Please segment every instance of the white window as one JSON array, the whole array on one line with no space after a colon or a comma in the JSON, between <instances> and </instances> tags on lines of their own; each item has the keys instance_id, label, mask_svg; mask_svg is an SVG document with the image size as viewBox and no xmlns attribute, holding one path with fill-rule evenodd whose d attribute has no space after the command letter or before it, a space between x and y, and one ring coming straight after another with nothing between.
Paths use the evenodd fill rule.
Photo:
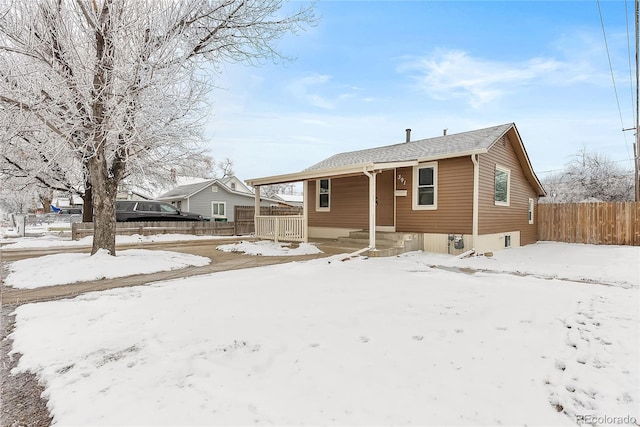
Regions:
<instances>
[{"instance_id":1,"label":"white window","mask_svg":"<svg viewBox=\"0 0 640 427\"><path fill-rule=\"evenodd\" d=\"M218 187L217 185L213 185L211 188L212 192L218 192Z\"/></svg>"},{"instance_id":2,"label":"white window","mask_svg":"<svg viewBox=\"0 0 640 427\"><path fill-rule=\"evenodd\" d=\"M528 200L528 222L529 224L533 224L534 222L534 199L530 198Z\"/></svg>"},{"instance_id":3,"label":"white window","mask_svg":"<svg viewBox=\"0 0 640 427\"><path fill-rule=\"evenodd\" d=\"M316 181L316 211L330 211L330 196L331 188L330 179L320 179Z\"/></svg>"},{"instance_id":4,"label":"white window","mask_svg":"<svg viewBox=\"0 0 640 427\"><path fill-rule=\"evenodd\" d=\"M211 217L216 218L226 218L226 202L218 202L212 201Z\"/></svg>"},{"instance_id":5,"label":"white window","mask_svg":"<svg viewBox=\"0 0 640 427\"><path fill-rule=\"evenodd\" d=\"M495 172L495 186L494 197L495 205L504 206L509 206L510 198L510 170L506 168L496 165Z\"/></svg>"},{"instance_id":6,"label":"white window","mask_svg":"<svg viewBox=\"0 0 640 427\"><path fill-rule=\"evenodd\" d=\"M413 210L433 210L437 209L437 163L435 162L417 165L413 169Z\"/></svg>"}]
</instances>

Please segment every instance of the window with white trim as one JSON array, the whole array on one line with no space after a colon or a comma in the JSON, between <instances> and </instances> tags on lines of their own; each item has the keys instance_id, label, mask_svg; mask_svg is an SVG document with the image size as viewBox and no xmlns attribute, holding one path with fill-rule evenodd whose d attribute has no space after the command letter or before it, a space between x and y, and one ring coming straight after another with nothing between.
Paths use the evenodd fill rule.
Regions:
<instances>
[{"instance_id":1,"label":"window with white trim","mask_svg":"<svg viewBox=\"0 0 640 427\"><path fill-rule=\"evenodd\" d=\"M330 200L331 186L330 179L318 179L316 182L316 211L330 211Z\"/></svg>"},{"instance_id":2,"label":"window with white trim","mask_svg":"<svg viewBox=\"0 0 640 427\"><path fill-rule=\"evenodd\" d=\"M226 218L226 202L220 202L212 201L211 210L211 217L214 218Z\"/></svg>"},{"instance_id":3,"label":"window with white trim","mask_svg":"<svg viewBox=\"0 0 640 427\"><path fill-rule=\"evenodd\" d=\"M495 186L494 197L495 205L504 206L509 206L510 198L510 169L497 165L496 164L495 171Z\"/></svg>"},{"instance_id":4,"label":"window with white trim","mask_svg":"<svg viewBox=\"0 0 640 427\"><path fill-rule=\"evenodd\" d=\"M437 209L437 162L432 162L418 165L413 167L413 210L433 210Z\"/></svg>"},{"instance_id":5,"label":"window with white trim","mask_svg":"<svg viewBox=\"0 0 640 427\"><path fill-rule=\"evenodd\" d=\"M534 199L530 198L528 200L528 224L533 224L534 222L534 206L535 204Z\"/></svg>"}]
</instances>

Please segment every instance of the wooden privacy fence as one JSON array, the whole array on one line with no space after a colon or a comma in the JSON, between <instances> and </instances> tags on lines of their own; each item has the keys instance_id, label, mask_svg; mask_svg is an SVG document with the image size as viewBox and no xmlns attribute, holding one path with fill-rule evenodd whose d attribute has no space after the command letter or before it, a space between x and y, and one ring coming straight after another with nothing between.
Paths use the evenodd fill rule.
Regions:
<instances>
[{"instance_id":1,"label":"wooden privacy fence","mask_svg":"<svg viewBox=\"0 0 640 427\"><path fill-rule=\"evenodd\" d=\"M255 233L255 227L254 218L255 206L235 206L234 216L236 227L236 234L241 235ZM261 206L260 211L260 216L275 216L298 215L302 215L303 211L302 207L267 206Z\"/></svg>"},{"instance_id":2,"label":"wooden privacy fence","mask_svg":"<svg viewBox=\"0 0 640 427\"><path fill-rule=\"evenodd\" d=\"M631 245L640 246L640 202L592 202L594 203L538 204L538 240L609 245Z\"/></svg>"},{"instance_id":3,"label":"wooden privacy fence","mask_svg":"<svg viewBox=\"0 0 640 427\"><path fill-rule=\"evenodd\" d=\"M233 222L179 221L164 221L160 222L150 221L144 222L120 222L116 223L116 235L132 235L137 234L141 235L172 234L211 235L231 236L236 234L235 225ZM77 240L83 237L92 236L94 231L93 223L72 223L72 239Z\"/></svg>"}]
</instances>

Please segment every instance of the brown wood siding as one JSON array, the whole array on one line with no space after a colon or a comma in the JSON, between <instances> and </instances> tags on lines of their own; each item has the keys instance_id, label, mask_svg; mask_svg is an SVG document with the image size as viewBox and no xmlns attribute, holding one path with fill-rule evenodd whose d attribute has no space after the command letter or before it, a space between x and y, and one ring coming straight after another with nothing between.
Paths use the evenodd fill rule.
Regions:
<instances>
[{"instance_id":1,"label":"brown wood siding","mask_svg":"<svg viewBox=\"0 0 640 427\"><path fill-rule=\"evenodd\" d=\"M354 228L365 229L369 229L369 215L368 211L369 193L369 180L367 176L362 175L340 178L332 178L330 185L330 211L326 212L320 212L316 211L316 181L312 180L308 182L308 225L316 227Z\"/></svg>"},{"instance_id":2,"label":"brown wood siding","mask_svg":"<svg viewBox=\"0 0 640 427\"><path fill-rule=\"evenodd\" d=\"M399 178L396 182L396 190L407 190L407 195L396 197L396 230L406 232L472 234L473 196L473 164L469 156L437 161L438 166L437 189L437 210L412 210L412 192L413 168L411 167L397 169L396 174L402 176L404 183Z\"/></svg>"},{"instance_id":3,"label":"brown wood siding","mask_svg":"<svg viewBox=\"0 0 640 427\"><path fill-rule=\"evenodd\" d=\"M480 169L479 208L479 234L490 234L511 231L520 231L520 241L521 245L537 242L537 196L529 181L525 177L521 165L518 160L511 141L505 135L504 142L499 141L492 146L488 153L479 155ZM496 206L494 202L495 168L497 164L510 169L510 206ZM534 199L534 224L528 224L528 198Z\"/></svg>"}]
</instances>

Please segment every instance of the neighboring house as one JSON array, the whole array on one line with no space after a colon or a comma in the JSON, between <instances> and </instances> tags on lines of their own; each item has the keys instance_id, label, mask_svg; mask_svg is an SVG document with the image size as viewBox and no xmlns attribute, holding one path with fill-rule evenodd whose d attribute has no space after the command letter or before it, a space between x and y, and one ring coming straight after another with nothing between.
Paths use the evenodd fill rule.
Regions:
<instances>
[{"instance_id":1,"label":"neighboring house","mask_svg":"<svg viewBox=\"0 0 640 427\"><path fill-rule=\"evenodd\" d=\"M83 204L82 196L74 195L69 196L57 196L53 197L50 204L58 208L82 208Z\"/></svg>"},{"instance_id":2,"label":"neighboring house","mask_svg":"<svg viewBox=\"0 0 640 427\"><path fill-rule=\"evenodd\" d=\"M255 196L244 183L234 176L220 179L212 179L201 182L179 186L159 196L154 200L169 202L180 210L196 213L215 220L221 220L234 221L235 206L255 206ZM261 198L260 206L268 206L280 203L276 199Z\"/></svg>"},{"instance_id":3,"label":"neighboring house","mask_svg":"<svg viewBox=\"0 0 640 427\"><path fill-rule=\"evenodd\" d=\"M136 191L128 190L119 190L116 196L116 200L151 200L151 197L148 196Z\"/></svg>"},{"instance_id":4,"label":"neighboring house","mask_svg":"<svg viewBox=\"0 0 640 427\"><path fill-rule=\"evenodd\" d=\"M304 203L304 195L280 194L275 194L272 198L280 201L284 204L294 207L302 207Z\"/></svg>"},{"instance_id":5,"label":"neighboring house","mask_svg":"<svg viewBox=\"0 0 640 427\"><path fill-rule=\"evenodd\" d=\"M218 180L225 185L225 186L233 191L249 194L253 195L253 192L245 185L246 184L234 176L228 176Z\"/></svg>"},{"instance_id":6,"label":"neighboring house","mask_svg":"<svg viewBox=\"0 0 640 427\"><path fill-rule=\"evenodd\" d=\"M462 237L464 244L456 253L473 248L478 253L537 242L537 198L546 194L534 172L515 124L511 123L488 128L410 142L410 129L404 143L334 155L298 173L247 180L259 195L259 186L292 182L303 182L305 203L304 216L304 238L337 238L358 231L374 229L380 231L411 233L407 239L415 238L423 250L447 253ZM368 233L369 248L376 248L376 233Z\"/></svg>"}]
</instances>

